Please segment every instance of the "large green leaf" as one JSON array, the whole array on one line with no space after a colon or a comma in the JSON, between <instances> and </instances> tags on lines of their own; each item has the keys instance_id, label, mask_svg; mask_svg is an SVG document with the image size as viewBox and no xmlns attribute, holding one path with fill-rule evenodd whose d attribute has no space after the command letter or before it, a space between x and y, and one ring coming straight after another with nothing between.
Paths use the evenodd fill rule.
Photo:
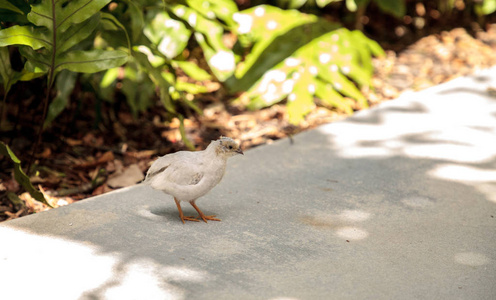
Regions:
<instances>
[{"instance_id":1,"label":"large green leaf","mask_svg":"<svg viewBox=\"0 0 496 300\"><path fill-rule=\"evenodd\" d=\"M59 54L68 50L72 47L76 45L89 36L97 27L100 20L100 14L95 14L89 18L81 23L75 24L69 28L59 36L57 50L56 50Z\"/></svg>"},{"instance_id":2,"label":"large green leaf","mask_svg":"<svg viewBox=\"0 0 496 300\"><path fill-rule=\"evenodd\" d=\"M243 63L239 64L234 76L225 82L231 92L235 92L247 90L266 72L282 62L289 57L300 48L305 46L313 40L332 30L337 28L337 25L325 21L314 16L301 13L295 10L284 11L277 8L263 5L241 12L240 15L246 15L254 21L248 34L255 44ZM247 19L237 17L237 21L241 20L240 27L245 26L242 22L248 22Z\"/></svg>"},{"instance_id":3,"label":"large green leaf","mask_svg":"<svg viewBox=\"0 0 496 300\"><path fill-rule=\"evenodd\" d=\"M94 49L96 50L82 51L81 50L68 52L63 56L58 59L54 70L59 71L65 69L75 72L88 73L93 73L101 71L124 64L127 60L128 56L126 52L119 50L107 50Z\"/></svg>"},{"instance_id":4,"label":"large green leaf","mask_svg":"<svg viewBox=\"0 0 496 300\"><path fill-rule=\"evenodd\" d=\"M0 47L12 45L25 45L30 47L36 50L42 48L51 48L53 44L50 38L47 34L46 30L42 30L38 28L34 28L30 26L22 26L17 25L1 30L0 31Z\"/></svg>"},{"instance_id":5,"label":"large green leaf","mask_svg":"<svg viewBox=\"0 0 496 300\"><path fill-rule=\"evenodd\" d=\"M286 99L290 122L295 124L301 121L314 105L313 96L319 97L323 105L335 107L347 113L353 112L349 100L344 99L345 96L352 98L359 103L361 107L367 107L367 101L358 88L370 85L373 69L371 55L384 55L383 51L377 43L368 39L360 31L350 31L315 17L307 18L304 14L294 11L282 11L264 6L249 10L253 22L248 34L254 43L253 49L237 71L236 76L229 79L227 83L231 91L247 90L247 96L251 100L247 108L256 109L265 107ZM293 28L288 16L303 23ZM247 19L236 17L242 27ZM256 22L257 18L262 18L268 16L262 23Z\"/></svg>"},{"instance_id":6,"label":"large green leaf","mask_svg":"<svg viewBox=\"0 0 496 300\"><path fill-rule=\"evenodd\" d=\"M55 39L57 42L57 35L58 35L66 31L71 25L83 22L99 11L112 0L77 0L67 1L47 0L43 0L40 4L32 6L31 12L28 15L28 20L36 25L48 28L51 33L55 35Z\"/></svg>"},{"instance_id":7,"label":"large green leaf","mask_svg":"<svg viewBox=\"0 0 496 300\"><path fill-rule=\"evenodd\" d=\"M45 200L44 195L33 186L29 178L23 171L20 164L21 164L20 160L17 157L12 151L9 146L0 141L0 154L9 158L14 164L14 174L15 180L29 192L32 197L41 202L51 207L53 207Z\"/></svg>"},{"instance_id":8,"label":"large green leaf","mask_svg":"<svg viewBox=\"0 0 496 300\"><path fill-rule=\"evenodd\" d=\"M109 0L78 0L68 1L42 0L39 4L31 6L31 11L27 16L29 21L37 27L27 26L14 26L0 31L0 46L11 45L24 45L32 49L21 49L21 53L28 59L26 66L27 70L42 72L51 72L49 86L51 86L56 74L62 70L67 69L74 72L96 72L121 65L127 61L127 55L122 51L114 51L94 50L90 51L72 50L70 49L79 44L95 30L100 20L100 10L111 1Z\"/></svg>"}]
</instances>

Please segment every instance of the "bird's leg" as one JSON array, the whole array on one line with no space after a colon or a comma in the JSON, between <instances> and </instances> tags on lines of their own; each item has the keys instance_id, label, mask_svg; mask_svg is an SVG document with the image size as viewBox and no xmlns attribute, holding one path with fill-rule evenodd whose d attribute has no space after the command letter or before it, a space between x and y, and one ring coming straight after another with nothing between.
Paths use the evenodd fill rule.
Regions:
<instances>
[{"instance_id":1,"label":"bird's leg","mask_svg":"<svg viewBox=\"0 0 496 300\"><path fill-rule=\"evenodd\" d=\"M215 218L216 216L214 215L208 216L203 213L196 205L194 201L195 200L191 201L190 202L190 203L195 209L199 214L200 218L205 222L207 223L207 220L216 221L222 221L219 219Z\"/></svg>"},{"instance_id":2,"label":"bird's leg","mask_svg":"<svg viewBox=\"0 0 496 300\"><path fill-rule=\"evenodd\" d=\"M176 204L179 212L179 215L184 225L185 221L192 221L199 222L199 220L193 217L184 216L181 208L180 203L175 197L174 199Z\"/></svg>"}]
</instances>

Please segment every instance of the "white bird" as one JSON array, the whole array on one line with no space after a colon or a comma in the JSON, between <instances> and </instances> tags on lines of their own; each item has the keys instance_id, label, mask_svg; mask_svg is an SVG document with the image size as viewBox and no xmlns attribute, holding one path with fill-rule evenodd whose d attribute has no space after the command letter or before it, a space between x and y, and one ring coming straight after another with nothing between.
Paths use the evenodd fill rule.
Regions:
<instances>
[{"instance_id":1,"label":"white bird","mask_svg":"<svg viewBox=\"0 0 496 300\"><path fill-rule=\"evenodd\" d=\"M182 222L189 221L200 221L197 218L184 216L180 204L181 201L189 202L195 209L199 213L199 217L205 222L208 220L217 221L221 221L214 216L207 216L196 206L195 201L200 197L205 195L215 186L220 182L224 174L228 158L238 154L243 154L239 144L231 138L226 137L222 137L218 140L212 141L206 149L202 151L193 152L187 151L181 151L163 156L155 160L147 172L146 177L143 183L174 197Z\"/></svg>"}]
</instances>

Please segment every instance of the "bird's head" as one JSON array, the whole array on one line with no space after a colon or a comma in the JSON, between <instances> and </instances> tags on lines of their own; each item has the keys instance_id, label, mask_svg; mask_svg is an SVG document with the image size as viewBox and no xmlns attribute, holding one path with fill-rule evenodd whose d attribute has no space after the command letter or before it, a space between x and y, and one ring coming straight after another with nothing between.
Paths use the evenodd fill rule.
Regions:
<instances>
[{"instance_id":1,"label":"bird's head","mask_svg":"<svg viewBox=\"0 0 496 300\"><path fill-rule=\"evenodd\" d=\"M243 150L242 152L240 145L237 142L232 139L228 137L221 137L220 139L216 141L218 145L216 150L218 154L222 154L228 157L233 156L239 154L243 154Z\"/></svg>"}]
</instances>

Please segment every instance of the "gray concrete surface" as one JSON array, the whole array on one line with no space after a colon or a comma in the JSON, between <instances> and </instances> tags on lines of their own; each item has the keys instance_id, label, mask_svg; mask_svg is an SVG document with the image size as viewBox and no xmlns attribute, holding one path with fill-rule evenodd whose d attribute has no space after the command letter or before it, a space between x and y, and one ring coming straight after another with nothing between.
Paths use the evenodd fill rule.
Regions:
<instances>
[{"instance_id":1,"label":"gray concrete surface","mask_svg":"<svg viewBox=\"0 0 496 300\"><path fill-rule=\"evenodd\" d=\"M231 158L226 176L220 185L197 203L206 214L218 214L222 222L181 224L173 199L146 186L137 186L90 199L68 206L0 224L0 284L3 299L496 299L496 99L490 88L496 88L496 67L417 93L411 93L342 121L324 126L295 136L293 144L287 139L246 151L246 156ZM194 213L193 208L185 206L186 213Z\"/></svg>"}]
</instances>

